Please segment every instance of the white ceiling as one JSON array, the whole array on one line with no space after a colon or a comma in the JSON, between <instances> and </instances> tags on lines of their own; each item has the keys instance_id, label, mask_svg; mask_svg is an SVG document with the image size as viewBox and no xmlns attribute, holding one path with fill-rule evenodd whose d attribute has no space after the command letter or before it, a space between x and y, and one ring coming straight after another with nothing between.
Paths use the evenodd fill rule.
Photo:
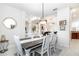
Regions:
<instances>
[{"instance_id":1,"label":"white ceiling","mask_svg":"<svg viewBox=\"0 0 79 59\"><path fill-rule=\"evenodd\" d=\"M72 9L71 10L71 17L73 21L78 20L79 20L79 7L77 7Z\"/></svg>"},{"instance_id":2,"label":"white ceiling","mask_svg":"<svg viewBox=\"0 0 79 59\"><path fill-rule=\"evenodd\" d=\"M17 8L21 10L25 11L28 16L42 16L42 3L8 3L4 4L6 5ZM44 14L45 16L52 15L53 9L57 8L60 9L64 7L70 6L71 7L79 6L79 4L77 3L58 3L60 4L56 3L57 4L53 3L44 3Z\"/></svg>"}]
</instances>

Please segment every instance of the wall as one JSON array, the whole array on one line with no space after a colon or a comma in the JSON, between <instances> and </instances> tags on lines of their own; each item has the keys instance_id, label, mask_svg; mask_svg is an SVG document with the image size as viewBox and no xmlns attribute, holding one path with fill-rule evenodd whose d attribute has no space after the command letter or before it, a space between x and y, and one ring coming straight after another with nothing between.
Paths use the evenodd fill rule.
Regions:
<instances>
[{"instance_id":1,"label":"wall","mask_svg":"<svg viewBox=\"0 0 79 59\"><path fill-rule=\"evenodd\" d=\"M44 19L47 19L47 30L52 32L56 30L57 30L57 18L55 16L51 15L48 16Z\"/></svg>"},{"instance_id":2,"label":"wall","mask_svg":"<svg viewBox=\"0 0 79 59\"><path fill-rule=\"evenodd\" d=\"M15 52L15 47L13 37L15 35L19 35L21 37L19 38L25 37L25 28L24 30L25 26L25 16L26 16L25 12L19 10L15 8L13 8L9 6L4 5L0 5L0 36L3 34L7 37L5 38L9 40L9 48L8 46L9 50L7 55L13 55L16 51ZM17 23L16 27L15 28L11 30L12 29L8 29L2 24L4 23L2 23L5 17L13 17ZM13 53L10 53L11 52Z\"/></svg>"},{"instance_id":3,"label":"wall","mask_svg":"<svg viewBox=\"0 0 79 59\"><path fill-rule=\"evenodd\" d=\"M58 33L59 41L58 39L58 44L61 46L65 47L69 47L70 34L69 36L70 32L69 31L69 23L70 11L69 7L66 7L62 9L59 9L57 13L58 13L57 16L57 20L58 30L57 28ZM59 21L61 21L62 20L66 20L66 30L65 31L61 31L59 25Z\"/></svg>"},{"instance_id":4,"label":"wall","mask_svg":"<svg viewBox=\"0 0 79 59\"><path fill-rule=\"evenodd\" d=\"M71 23L71 29L70 27L71 31L79 31L79 17L78 19L74 19Z\"/></svg>"}]
</instances>

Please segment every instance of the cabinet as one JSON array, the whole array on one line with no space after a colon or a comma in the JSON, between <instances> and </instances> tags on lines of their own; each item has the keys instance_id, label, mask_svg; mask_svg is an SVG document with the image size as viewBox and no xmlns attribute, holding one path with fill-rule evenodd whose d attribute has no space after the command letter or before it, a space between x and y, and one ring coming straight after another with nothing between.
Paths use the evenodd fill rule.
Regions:
<instances>
[{"instance_id":1,"label":"cabinet","mask_svg":"<svg viewBox=\"0 0 79 59\"><path fill-rule=\"evenodd\" d=\"M71 33L71 38L74 39L79 39L79 32L78 31L74 31L72 32Z\"/></svg>"},{"instance_id":2,"label":"cabinet","mask_svg":"<svg viewBox=\"0 0 79 59\"><path fill-rule=\"evenodd\" d=\"M79 39L79 33L77 33L77 39Z\"/></svg>"}]
</instances>

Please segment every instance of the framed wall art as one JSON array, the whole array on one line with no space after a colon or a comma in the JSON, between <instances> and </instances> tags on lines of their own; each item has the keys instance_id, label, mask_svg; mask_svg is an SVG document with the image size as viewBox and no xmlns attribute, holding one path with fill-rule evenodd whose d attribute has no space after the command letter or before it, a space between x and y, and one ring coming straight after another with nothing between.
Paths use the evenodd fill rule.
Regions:
<instances>
[{"instance_id":1,"label":"framed wall art","mask_svg":"<svg viewBox=\"0 0 79 59\"><path fill-rule=\"evenodd\" d=\"M66 20L63 20L59 21L60 30L65 30L66 28Z\"/></svg>"}]
</instances>

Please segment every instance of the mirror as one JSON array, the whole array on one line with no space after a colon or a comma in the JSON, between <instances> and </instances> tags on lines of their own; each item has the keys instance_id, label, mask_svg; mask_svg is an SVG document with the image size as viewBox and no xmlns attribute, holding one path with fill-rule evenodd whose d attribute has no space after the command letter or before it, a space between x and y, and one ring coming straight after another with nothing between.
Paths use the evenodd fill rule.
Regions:
<instances>
[{"instance_id":1,"label":"mirror","mask_svg":"<svg viewBox=\"0 0 79 59\"><path fill-rule=\"evenodd\" d=\"M38 25L39 21L40 20L33 20L31 24L32 24L32 32L34 33L38 33L39 31L39 26L38 28L39 24Z\"/></svg>"},{"instance_id":2,"label":"mirror","mask_svg":"<svg viewBox=\"0 0 79 59\"><path fill-rule=\"evenodd\" d=\"M39 22L40 26L40 33L42 34L48 30L47 27L47 20L42 20Z\"/></svg>"},{"instance_id":3,"label":"mirror","mask_svg":"<svg viewBox=\"0 0 79 59\"><path fill-rule=\"evenodd\" d=\"M29 22L27 21L25 21L25 32L28 33L29 29Z\"/></svg>"},{"instance_id":4,"label":"mirror","mask_svg":"<svg viewBox=\"0 0 79 59\"><path fill-rule=\"evenodd\" d=\"M32 32L34 33L36 30L36 25L34 23L32 26Z\"/></svg>"},{"instance_id":5,"label":"mirror","mask_svg":"<svg viewBox=\"0 0 79 59\"><path fill-rule=\"evenodd\" d=\"M5 26L6 27L10 29L14 29L16 25L16 22L12 17L8 17L4 19L3 22L3 23Z\"/></svg>"}]
</instances>

